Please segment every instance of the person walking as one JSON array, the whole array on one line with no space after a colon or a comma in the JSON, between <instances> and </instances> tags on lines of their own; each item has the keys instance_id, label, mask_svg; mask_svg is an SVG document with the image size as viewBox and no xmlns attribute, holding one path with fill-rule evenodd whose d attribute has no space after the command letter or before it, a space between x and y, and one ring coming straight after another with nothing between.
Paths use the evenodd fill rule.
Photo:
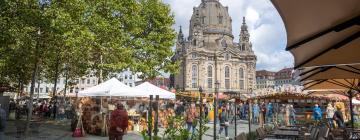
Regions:
<instances>
[{"instance_id":1,"label":"person walking","mask_svg":"<svg viewBox=\"0 0 360 140\"><path fill-rule=\"evenodd\" d=\"M65 109L64 105L60 105L59 108L58 114L59 112L58 117L59 120L64 120L65 116Z\"/></svg>"},{"instance_id":2,"label":"person walking","mask_svg":"<svg viewBox=\"0 0 360 140\"><path fill-rule=\"evenodd\" d=\"M313 116L316 124L319 125L320 122L322 118L322 112L319 106L317 105L319 104L315 104L314 108L313 109Z\"/></svg>"},{"instance_id":3,"label":"person walking","mask_svg":"<svg viewBox=\"0 0 360 140\"><path fill-rule=\"evenodd\" d=\"M333 117L335 112L335 108L333 107L331 103L329 103L326 110L326 118L328 122L330 128L334 128L334 127L333 120L334 122Z\"/></svg>"},{"instance_id":4,"label":"person walking","mask_svg":"<svg viewBox=\"0 0 360 140\"><path fill-rule=\"evenodd\" d=\"M259 123L259 118L260 108L258 104L256 103L254 103L252 110L253 108L253 121L254 125L255 123Z\"/></svg>"},{"instance_id":5,"label":"person walking","mask_svg":"<svg viewBox=\"0 0 360 140\"><path fill-rule=\"evenodd\" d=\"M284 117L285 125L288 126L290 125L290 120L289 122L290 114L290 105L288 104L286 104L285 109L285 113Z\"/></svg>"},{"instance_id":6,"label":"person walking","mask_svg":"<svg viewBox=\"0 0 360 140\"><path fill-rule=\"evenodd\" d=\"M266 106L265 102L262 102L260 106L262 119L261 120L262 124L265 124L266 122L265 123L266 119Z\"/></svg>"},{"instance_id":7,"label":"person walking","mask_svg":"<svg viewBox=\"0 0 360 140\"><path fill-rule=\"evenodd\" d=\"M188 108L186 114L186 118L187 130L190 134L191 132L191 138L192 138L195 132L196 122L196 118L198 117L198 113L197 115L195 104L191 104L191 107Z\"/></svg>"},{"instance_id":8,"label":"person walking","mask_svg":"<svg viewBox=\"0 0 360 140\"><path fill-rule=\"evenodd\" d=\"M0 103L0 140L5 140L4 137L5 134L4 134L6 127L6 121L7 119L6 112L2 107Z\"/></svg>"},{"instance_id":9,"label":"person walking","mask_svg":"<svg viewBox=\"0 0 360 140\"><path fill-rule=\"evenodd\" d=\"M229 127L228 114L227 116L228 110L227 111L226 107L222 107L222 111L219 115L220 124L220 128L218 136L220 138L222 131L225 130L225 135L226 139L229 139L228 134L228 125Z\"/></svg>"},{"instance_id":10,"label":"person walking","mask_svg":"<svg viewBox=\"0 0 360 140\"><path fill-rule=\"evenodd\" d=\"M281 104L280 107L279 111L280 109L279 114L279 119L280 125L285 125L285 114L286 110L285 112L286 107L285 104Z\"/></svg>"},{"instance_id":11,"label":"person walking","mask_svg":"<svg viewBox=\"0 0 360 140\"><path fill-rule=\"evenodd\" d=\"M341 111L342 108L340 106L336 106L336 110L333 116L333 120L335 120L337 124L337 125L339 128L343 128L344 126L344 120L343 113Z\"/></svg>"},{"instance_id":12,"label":"person walking","mask_svg":"<svg viewBox=\"0 0 360 140\"><path fill-rule=\"evenodd\" d=\"M266 109L266 123L270 123L272 121L273 109L272 103L269 103Z\"/></svg>"},{"instance_id":13,"label":"person walking","mask_svg":"<svg viewBox=\"0 0 360 140\"><path fill-rule=\"evenodd\" d=\"M296 111L293 106L294 105L290 105L289 110L290 116L289 121L290 119L290 125L295 125L296 121Z\"/></svg>"},{"instance_id":14,"label":"person walking","mask_svg":"<svg viewBox=\"0 0 360 140\"><path fill-rule=\"evenodd\" d=\"M118 103L117 105L117 109L115 110L111 113L110 124L109 136L109 140L122 140L123 135L126 134L126 130L128 126L128 114L124 108L124 106L122 103Z\"/></svg>"}]
</instances>

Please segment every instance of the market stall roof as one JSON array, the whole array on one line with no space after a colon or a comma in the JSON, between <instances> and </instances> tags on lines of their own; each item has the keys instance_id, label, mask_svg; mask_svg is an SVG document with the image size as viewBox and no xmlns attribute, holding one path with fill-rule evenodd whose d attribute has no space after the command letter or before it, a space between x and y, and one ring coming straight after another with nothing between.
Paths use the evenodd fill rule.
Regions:
<instances>
[{"instance_id":1,"label":"market stall roof","mask_svg":"<svg viewBox=\"0 0 360 140\"><path fill-rule=\"evenodd\" d=\"M150 97L148 96L153 95L154 95L155 98L155 95L159 95L159 98L168 99L174 99L176 98L175 94L162 88L160 88L148 82L145 82L133 88L144 91L146 91L144 96Z\"/></svg>"},{"instance_id":2,"label":"market stall roof","mask_svg":"<svg viewBox=\"0 0 360 140\"><path fill-rule=\"evenodd\" d=\"M278 11L284 22L287 33L287 45L286 50L290 51L294 56L295 60L295 68L316 66L340 64L345 64L360 63L360 57L357 55L360 50L360 4L360 0L347 0L343 1L335 0L272 0L272 2Z\"/></svg>"},{"instance_id":3,"label":"market stall roof","mask_svg":"<svg viewBox=\"0 0 360 140\"><path fill-rule=\"evenodd\" d=\"M301 74L299 76L301 77L301 81L310 80L314 80L333 79L351 79L355 78L356 79L360 79L360 64L355 64L353 65L345 65L327 66L315 67L309 68L305 68L301 70Z\"/></svg>"},{"instance_id":4,"label":"market stall roof","mask_svg":"<svg viewBox=\"0 0 360 140\"><path fill-rule=\"evenodd\" d=\"M110 96L137 97L146 97L143 95L147 92L132 88L122 83L115 78L113 78L109 80L92 87L91 87L79 92L79 96Z\"/></svg>"},{"instance_id":5,"label":"market stall roof","mask_svg":"<svg viewBox=\"0 0 360 140\"><path fill-rule=\"evenodd\" d=\"M355 90L360 91L359 83L359 79L324 79L320 80L308 80L303 82L304 90L347 90L351 89Z\"/></svg>"},{"instance_id":6,"label":"market stall roof","mask_svg":"<svg viewBox=\"0 0 360 140\"><path fill-rule=\"evenodd\" d=\"M360 105L360 100L358 100L355 98L353 98L352 101L353 104Z\"/></svg>"},{"instance_id":7,"label":"market stall roof","mask_svg":"<svg viewBox=\"0 0 360 140\"><path fill-rule=\"evenodd\" d=\"M308 96L313 96L326 98L330 99L343 100L348 100L349 98L347 94L346 95L346 90L316 90L314 91L310 91L308 92Z\"/></svg>"}]
</instances>

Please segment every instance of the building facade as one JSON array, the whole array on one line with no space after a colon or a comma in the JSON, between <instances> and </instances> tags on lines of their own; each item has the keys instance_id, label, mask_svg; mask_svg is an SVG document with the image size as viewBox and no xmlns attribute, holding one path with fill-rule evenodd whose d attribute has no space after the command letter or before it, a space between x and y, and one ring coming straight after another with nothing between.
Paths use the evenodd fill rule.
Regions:
<instances>
[{"instance_id":1,"label":"building facade","mask_svg":"<svg viewBox=\"0 0 360 140\"><path fill-rule=\"evenodd\" d=\"M80 78L72 79L74 80L69 80L68 83L72 83L67 86L67 92L65 92L69 95L75 96L78 92L90 87L94 86L98 84L98 77L96 77L94 73L91 73L87 75ZM54 86L53 81L43 80L41 80L35 83L34 95L36 99L38 95L38 93L40 98L45 98L49 96L50 95L52 95ZM131 70L127 69L121 72L112 74L110 77L115 77L121 82L131 87L134 87L136 82L141 80L138 76L138 74L130 71ZM64 76L60 76L58 80L57 81L57 93L64 93L65 85L66 81ZM24 89L25 92L30 93L30 90L31 84L28 84Z\"/></svg>"},{"instance_id":2,"label":"building facade","mask_svg":"<svg viewBox=\"0 0 360 140\"><path fill-rule=\"evenodd\" d=\"M120 73L115 74L118 80L126 85L131 86L129 87L134 87L137 81L141 81L141 80L138 75L138 74L133 72L128 69Z\"/></svg>"},{"instance_id":3,"label":"building facade","mask_svg":"<svg viewBox=\"0 0 360 140\"><path fill-rule=\"evenodd\" d=\"M255 70L256 64L256 57L252 49L252 45L249 39L250 37L244 16L242 24L238 43L234 43L234 37L232 33L232 20L228 12L228 7L223 6L218 0L202 0L201 4L193 9L193 14L190 21L189 36L186 40L180 28L176 45L176 51L173 60L180 60L181 62L180 72L172 77L174 82L172 85L178 90L193 91L198 91L200 86L202 87L205 92L210 93L214 92L217 80L219 84L219 92L229 92L248 93L252 89L256 88Z\"/></svg>"},{"instance_id":4,"label":"building facade","mask_svg":"<svg viewBox=\"0 0 360 140\"><path fill-rule=\"evenodd\" d=\"M276 86L289 85L296 85L295 77L294 73L294 69L292 68L285 68L275 73L275 84Z\"/></svg>"},{"instance_id":5,"label":"building facade","mask_svg":"<svg viewBox=\"0 0 360 140\"><path fill-rule=\"evenodd\" d=\"M256 71L256 83L257 89L270 88L274 88L275 84L275 72L268 71L264 70L259 70L261 71Z\"/></svg>"}]
</instances>

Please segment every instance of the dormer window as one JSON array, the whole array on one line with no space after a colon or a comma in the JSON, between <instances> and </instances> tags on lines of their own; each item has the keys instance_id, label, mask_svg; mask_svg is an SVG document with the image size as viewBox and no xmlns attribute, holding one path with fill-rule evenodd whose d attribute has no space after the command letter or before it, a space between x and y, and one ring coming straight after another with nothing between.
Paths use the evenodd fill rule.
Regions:
<instances>
[{"instance_id":1,"label":"dormer window","mask_svg":"<svg viewBox=\"0 0 360 140\"><path fill-rule=\"evenodd\" d=\"M219 24L222 24L223 22L223 16L218 16L218 20Z\"/></svg>"},{"instance_id":2,"label":"dormer window","mask_svg":"<svg viewBox=\"0 0 360 140\"><path fill-rule=\"evenodd\" d=\"M225 60L229 60L230 58L230 54L226 53L225 56Z\"/></svg>"},{"instance_id":3,"label":"dormer window","mask_svg":"<svg viewBox=\"0 0 360 140\"><path fill-rule=\"evenodd\" d=\"M192 59L196 59L197 58L197 54L196 53L192 53Z\"/></svg>"}]
</instances>

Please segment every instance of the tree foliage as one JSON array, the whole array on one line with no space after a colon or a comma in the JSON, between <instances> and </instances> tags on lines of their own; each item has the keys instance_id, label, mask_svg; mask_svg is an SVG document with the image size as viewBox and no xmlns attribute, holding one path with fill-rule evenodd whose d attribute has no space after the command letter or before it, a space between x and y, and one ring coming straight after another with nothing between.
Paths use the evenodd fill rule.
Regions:
<instances>
[{"instance_id":1,"label":"tree foliage","mask_svg":"<svg viewBox=\"0 0 360 140\"><path fill-rule=\"evenodd\" d=\"M170 58L173 54L171 48L174 44L175 32L171 27L174 23L174 17L171 13L169 6L158 0L109 0L105 1L101 0L54 0L48 1L40 0L30 0L26 1L18 0L0 0L0 75L1 78L16 83L20 80L25 83L29 83L35 62L39 63L39 67L46 79L53 80L56 72L62 75L67 72L71 78L75 78L83 76L87 74L91 71L96 71L99 77L101 70L104 78L110 73L119 72L127 68L129 68L135 72L140 72L144 78L149 78L158 75L160 71L169 72L175 72L179 63L170 62Z\"/></svg>"}]
</instances>

